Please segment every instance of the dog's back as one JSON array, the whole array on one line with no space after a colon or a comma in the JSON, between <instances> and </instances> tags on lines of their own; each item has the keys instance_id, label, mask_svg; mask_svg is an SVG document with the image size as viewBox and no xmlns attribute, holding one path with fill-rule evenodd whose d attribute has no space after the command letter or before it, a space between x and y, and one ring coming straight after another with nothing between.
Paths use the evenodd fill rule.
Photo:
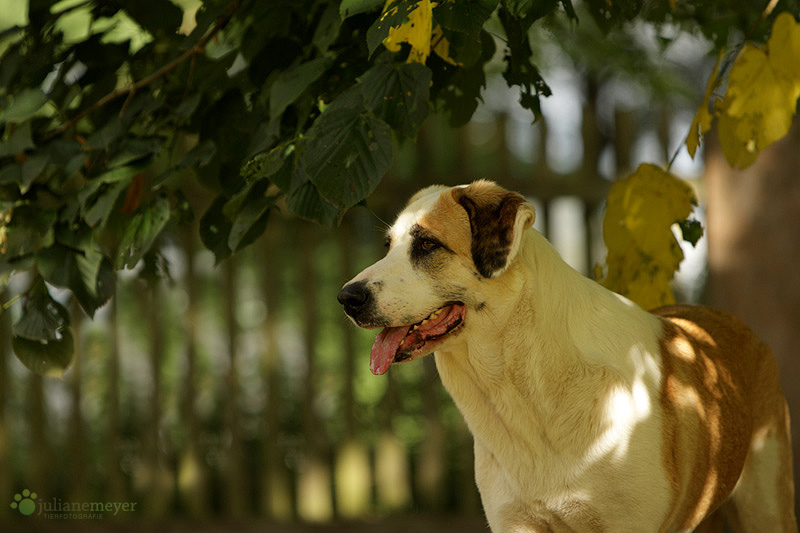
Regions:
<instances>
[{"instance_id":1,"label":"dog's back","mask_svg":"<svg viewBox=\"0 0 800 533\"><path fill-rule=\"evenodd\" d=\"M778 381L777 367L771 351L747 326L734 316L715 309L697 306L672 306L654 310L655 314L666 319L662 345L663 368L662 405L664 410L665 466L670 477L675 501L669 522L688 528L731 496L720 511L730 523L745 531L795 531L794 519L779 511L793 506L793 488L791 472L784 465L792 465L788 411Z\"/></svg>"}]
</instances>

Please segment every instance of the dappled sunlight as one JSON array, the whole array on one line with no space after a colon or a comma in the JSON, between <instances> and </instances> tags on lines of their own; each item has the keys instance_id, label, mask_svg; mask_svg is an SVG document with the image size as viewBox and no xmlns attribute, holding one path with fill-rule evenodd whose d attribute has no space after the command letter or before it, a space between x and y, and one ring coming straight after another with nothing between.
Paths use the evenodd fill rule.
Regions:
<instances>
[{"instance_id":1,"label":"dappled sunlight","mask_svg":"<svg viewBox=\"0 0 800 533\"><path fill-rule=\"evenodd\" d=\"M665 410L681 423L668 425L672 445L676 450L676 456L668 458L667 464L686 488L683 492L673 494L682 503L675 512L682 516L685 524L697 524L702 516L719 505L727 496L737 482L748 448L746 444L750 437L749 417L747 413L751 406L744 403L749 386L746 380L754 377L754 369L744 371L742 365L753 366L757 359L741 357L741 352L749 340L745 340L745 331L725 329L717 315L699 308L691 311L687 317L672 317L670 307L662 311L677 327L668 328L661 344L670 357L666 358L663 396Z\"/></svg>"},{"instance_id":2,"label":"dappled sunlight","mask_svg":"<svg viewBox=\"0 0 800 533\"><path fill-rule=\"evenodd\" d=\"M647 387L640 377L633 380L632 386L618 384L606 393L605 419L608 420L605 430L596 438L587 452L586 457L591 464L607 456L612 456L615 462L624 462L629 451L630 441L635 433L636 426L647 419L653 414Z\"/></svg>"},{"instance_id":3,"label":"dappled sunlight","mask_svg":"<svg viewBox=\"0 0 800 533\"><path fill-rule=\"evenodd\" d=\"M307 458L300 462L297 493L298 499L298 515L302 520L310 522L325 522L331 520L333 516L333 507L331 489L331 473L328 464L316 458Z\"/></svg>"},{"instance_id":4,"label":"dappled sunlight","mask_svg":"<svg viewBox=\"0 0 800 533\"><path fill-rule=\"evenodd\" d=\"M342 517L350 519L357 518L365 515L370 511L371 501L371 489L372 483L368 449L357 440L352 439L344 443L337 456L335 466L335 477L338 512Z\"/></svg>"},{"instance_id":5,"label":"dappled sunlight","mask_svg":"<svg viewBox=\"0 0 800 533\"><path fill-rule=\"evenodd\" d=\"M390 511L406 508L411 503L411 496L408 458L399 439L390 433L383 433L378 440L375 451L376 457L375 479L378 504L383 510Z\"/></svg>"}]
</instances>

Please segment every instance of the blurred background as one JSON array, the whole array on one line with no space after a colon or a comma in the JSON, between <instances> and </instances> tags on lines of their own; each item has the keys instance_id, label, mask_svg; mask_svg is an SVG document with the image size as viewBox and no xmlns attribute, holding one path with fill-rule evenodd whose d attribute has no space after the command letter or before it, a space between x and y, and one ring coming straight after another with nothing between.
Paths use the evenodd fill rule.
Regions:
<instances>
[{"instance_id":1,"label":"blurred background","mask_svg":"<svg viewBox=\"0 0 800 533\"><path fill-rule=\"evenodd\" d=\"M252 531L488 531L473 478L471 436L439 381L432 358L394 368L379 378L369 372L368 353L375 333L355 329L341 311L335 297L344 282L383 254L383 232L413 192L432 183L457 184L485 177L526 195L538 206L536 224L574 268L589 276L605 258L601 230L604 199L611 183L643 162L666 164L677 151L671 171L693 183L701 201L696 214L707 230L696 248L689 248L674 286L679 301L709 303L740 314L774 349L779 359L784 389L800 422L800 281L796 275L800 254L800 134L796 123L790 135L769 149L747 171L731 171L711 136L695 162L681 149L713 63L705 57L708 44L686 36L663 51L649 30L633 31L629 42L605 40L587 21L574 28L548 28L535 59L555 94L543 102L544 118L537 122L517 105L518 95L496 74L489 80L482 105L466 128L451 130L445 117L433 114L421 129L416 144L408 142L366 207L355 207L333 231L287 215L274 215L264 236L250 248L218 265L199 242L197 226L173 227L163 241L159 259L118 274L116 296L90 322L76 307L72 315L77 358L61 382L31 374L12 355L9 340L14 308L0 315L0 529L11 531L139 531L144 523L155 530ZM136 502L134 509L81 519L65 509L72 502ZM27 518L8 505L26 489L36 494L36 515ZM195 213L202 213L213 197L198 185L191 198Z\"/></svg>"}]
</instances>

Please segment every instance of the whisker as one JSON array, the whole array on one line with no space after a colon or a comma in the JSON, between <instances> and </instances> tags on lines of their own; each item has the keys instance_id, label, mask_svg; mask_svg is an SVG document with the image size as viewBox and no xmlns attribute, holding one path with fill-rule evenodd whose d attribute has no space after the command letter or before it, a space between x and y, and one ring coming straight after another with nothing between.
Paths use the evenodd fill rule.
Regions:
<instances>
[{"instance_id":1,"label":"whisker","mask_svg":"<svg viewBox=\"0 0 800 533\"><path fill-rule=\"evenodd\" d=\"M371 207L365 205L366 209L384 226L382 228L378 227L375 229L379 229L384 232L388 231L388 230L391 226L391 224L386 221L379 216Z\"/></svg>"}]
</instances>

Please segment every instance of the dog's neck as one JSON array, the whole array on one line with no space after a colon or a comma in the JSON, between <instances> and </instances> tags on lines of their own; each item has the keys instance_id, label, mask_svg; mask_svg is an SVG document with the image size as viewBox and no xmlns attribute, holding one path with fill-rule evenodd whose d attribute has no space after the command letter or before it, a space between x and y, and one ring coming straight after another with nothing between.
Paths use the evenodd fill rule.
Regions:
<instances>
[{"instance_id":1,"label":"dog's neck","mask_svg":"<svg viewBox=\"0 0 800 533\"><path fill-rule=\"evenodd\" d=\"M544 465L574 453L583 455L599 436L590 421L598 419L598 410L607 409L606 398L586 391L612 391L618 386L630 388L636 379L645 379L652 385L659 380L657 366L652 356L652 347L637 348L635 339L626 338L628 331L642 331L641 327L657 329L661 327L657 318L581 275L566 264L546 239L534 230L529 230L515 264L499 279L487 283L500 282L513 285L515 299L485 311L493 316L488 320L476 320L479 324L467 333L466 341L453 350L437 353L436 359L441 379L465 418L476 440L495 443L506 442L502 450L491 450L500 463L515 464L512 455L525 454L523 462ZM521 483L533 478L520 475ZM585 430L575 431L584 422Z\"/></svg>"}]
</instances>

